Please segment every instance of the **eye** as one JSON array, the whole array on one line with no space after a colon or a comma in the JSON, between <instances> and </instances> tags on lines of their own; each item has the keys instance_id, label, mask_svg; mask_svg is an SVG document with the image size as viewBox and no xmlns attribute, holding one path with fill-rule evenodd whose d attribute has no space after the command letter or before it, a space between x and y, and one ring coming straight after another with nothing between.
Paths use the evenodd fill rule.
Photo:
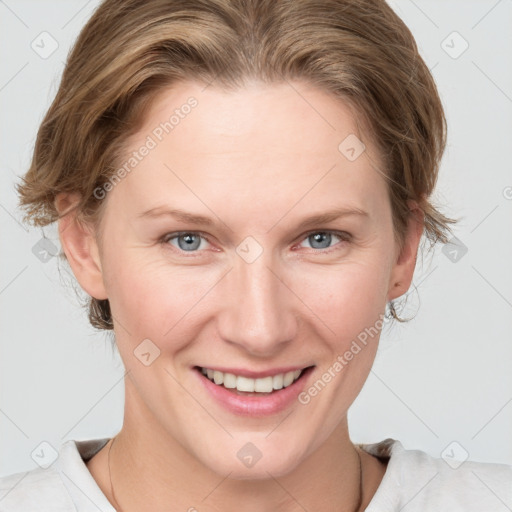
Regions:
<instances>
[{"instance_id":1,"label":"eye","mask_svg":"<svg viewBox=\"0 0 512 512\"><path fill-rule=\"evenodd\" d=\"M202 244L202 240L208 243L208 239L197 232L180 232L176 233L171 233L164 236L160 241L164 244L168 244L172 245L178 249L185 252L196 252L200 249L204 249L204 244Z\"/></svg>"},{"instance_id":2,"label":"eye","mask_svg":"<svg viewBox=\"0 0 512 512\"><path fill-rule=\"evenodd\" d=\"M164 245L171 245L179 251L191 253L196 253L205 248L210 243L207 237L200 233L187 231L188 232L181 232L169 233L163 236L159 241ZM346 232L341 232L325 230L326 231L313 231L303 235L302 242L299 246L304 247L303 243L308 242L312 249L318 249L314 252L330 252L335 249L338 244L330 245L338 239L347 242L351 240L351 235Z\"/></svg>"},{"instance_id":3,"label":"eye","mask_svg":"<svg viewBox=\"0 0 512 512\"><path fill-rule=\"evenodd\" d=\"M316 251L319 252L330 252L329 249L336 247L330 244L337 239L341 241L350 241L351 237L349 233L344 232L330 231L314 231L306 234L304 240L303 238L303 243L306 242L310 243L312 249L319 249L324 251ZM301 243L301 248L303 246Z\"/></svg>"}]
</instances>

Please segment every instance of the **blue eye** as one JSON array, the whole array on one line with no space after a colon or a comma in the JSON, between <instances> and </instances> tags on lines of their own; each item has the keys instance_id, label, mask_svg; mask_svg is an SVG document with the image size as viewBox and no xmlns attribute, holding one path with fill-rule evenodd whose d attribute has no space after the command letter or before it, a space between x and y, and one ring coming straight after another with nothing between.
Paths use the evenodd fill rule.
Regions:
<instances>
[{"instance_id":1,"label":"blue eye","mask_svg":"<svg viewBox=\"0 0 512 512\"><path fill-rule=\"evenodd\" d=\"M177 242L177 248L185 252L196 252L201 246L202 239L208 242L206 238L195 232L180 232L182 233L170 234L173 236L165 236L163 240L164 243L169 243L172 241L176 240ZM176 245L172 244L175 248Z\"/></svg>"},{"instance_id":2,"label":"blue eye","mask_svg":"<svg viewBox=\"0 0 512 512\"><path fill-rule=\"evenodd\" d=\"M196 253L205 248L205 244L209 244L208 238L199 232L178 232L174 233L169 233L163 236L160 241L164 245L171 245L180 252ZM341 241L351 241L351 235L345 232L327 231L313 231L303 235L301 247L305 247L302 244L307 241L310 245L310 249L316 249L318 253L329 252L339 244L331 245L337 239Z\"/></svg>"},{"instance_id":3,"label":"blue eye","mask_svg":"<svg viewBox=\"0 0 512 512\"><path fill-rule=\"evenodd\" d=\"M347 233L330 231L315 231L309 233L305 235L304 241L308 241L311 245L311 249L316 249L323 250L332 248L331 243L333 241L333 237L338 239L342 241L349 241L351 236Z\"/></svg>"}]
</instances>

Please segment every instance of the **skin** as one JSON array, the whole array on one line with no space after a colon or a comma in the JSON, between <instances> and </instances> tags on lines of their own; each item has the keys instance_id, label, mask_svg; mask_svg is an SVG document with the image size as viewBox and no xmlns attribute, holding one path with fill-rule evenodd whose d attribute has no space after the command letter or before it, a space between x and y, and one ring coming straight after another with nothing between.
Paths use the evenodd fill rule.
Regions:
<instances>
[{"instance_id":1,"label":"skin","mask_svg":"<svg viewBox=\"0 0 512 512\"><path fill-rule=\"evenodd\" d=\"M359 495L359 470L357 452L348 435L347 412L370 372L378 344L378 334L306 405L296 401L285 411L263 418L240 416L223 409L199 384L193 365L261 370L291 365L315 367L306 388L319 379L365 328L375 325L387 302L406 293L412 280L423 223L414 209L402 252L395 243L390 204L380 162L371 142L360 134L351 111L343 102L306 83L264 85L255 82L233 93L185 81L158 95L138 132L129 141L130 151L140 147L154 128L193 95L199 103L106 197L99 247L95 229L68 214L59 221L61 243L73 272L84 290L96 299L110 299L117 345L126 368L124 423L111 452L111 467L115 496L123 511L162 510L237 511L355 510ZM212 217L215 226L198 226L168 217L139 219L141 212L162 205ZM363 451L363 509L373 497L387 467ZM336 207L356 207L368 212L368 217L349 216L299 230L301 219ZM105 495L112 502L107 461L109 443L86 464ZM194 252L181 250L178 239L161 241L165 234L190 231L208 236ZM367 149L351 162L337 148L349 134L357 134ZM258 241L263 253L249 265L235 250L248 235ZM160 355L147 367L134 354L135 348L148 338L160 349ZM257 446L263 457L249 469L235 455L248 441ZM328 230L351 233L349 241L334 236L323 245L308 235ZM56 203L62 212L77 200L76 194L61 194Z\"/></svg>"}]
</instances>

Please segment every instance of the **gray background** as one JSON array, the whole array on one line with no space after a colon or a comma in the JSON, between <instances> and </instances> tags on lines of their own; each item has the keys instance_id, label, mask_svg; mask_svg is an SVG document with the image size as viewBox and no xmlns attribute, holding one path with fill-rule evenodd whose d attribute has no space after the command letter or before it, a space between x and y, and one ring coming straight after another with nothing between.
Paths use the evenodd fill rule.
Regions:
<instances>
[{"instance_id":1,"label":"gray background","mask_svg":"<svg viewBox=\"0 0 512 512\"><path fill-rule=\"evenodd\" d=\"M376 362L363 391L350 411L350 433L354 442L375 442L387 437L399 438L406 448L420 449L448 461L458 459L512 463L512 271L512 175L509 154L512 137L512 1L395 0L391 4L413 32L422 54L437 81L448 119L449 138L435 198L448 215L464 217L454 232L464 246L438 247L433 256L418 264L405 315L418 312L413 322L384 329ZM69 47L98 1L0 1L0 108L1 174L0 220L1 234L0 299L1 352L0 363L0 475L35 468L37 462L30 456L43 440L58 448L63 440L112 436L122 427L124 367L110 345L110 337L91 328L77 301L71 273L49 253L41 261L41 239L43 234L60 250L56 225L41 230L22 226L13 185L28 167L37 128L55 93ZM462 54L465 40L470 45Z\"/></svg>"}]
</instances>

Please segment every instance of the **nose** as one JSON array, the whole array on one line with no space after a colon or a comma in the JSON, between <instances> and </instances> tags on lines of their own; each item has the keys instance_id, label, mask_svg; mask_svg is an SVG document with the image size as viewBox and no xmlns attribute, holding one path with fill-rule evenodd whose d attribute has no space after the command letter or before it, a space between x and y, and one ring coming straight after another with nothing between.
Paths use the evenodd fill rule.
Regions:
<instances>
[{"instance_id":1,"label":"nose","mask_svg":"<svg viewBox=\"0 0 512 512\"><path fill-rule=\"evenodd\" d=\"M236 344L252 355L261 357L274 356L288 343L296 337L298 312L294 310L299 302L283 277L282 266L273 263L264 253L255 261L248 263L241 258L236 258L234 267L225 278L219 299L223 305L218 318L218 326L221 338L229 343Z\"/></svg>"}]
</instances>

